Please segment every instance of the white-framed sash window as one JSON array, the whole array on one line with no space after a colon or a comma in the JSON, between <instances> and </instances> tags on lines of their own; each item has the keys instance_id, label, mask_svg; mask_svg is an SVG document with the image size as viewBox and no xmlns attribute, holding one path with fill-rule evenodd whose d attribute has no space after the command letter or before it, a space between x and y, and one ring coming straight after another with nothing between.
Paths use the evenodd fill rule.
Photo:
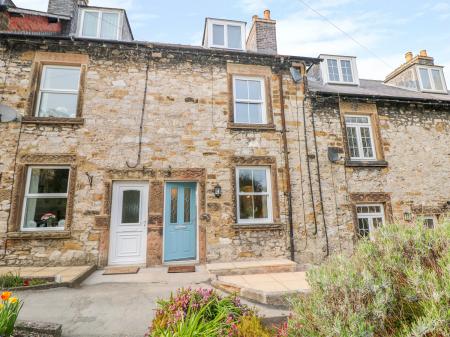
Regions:
<instances>
[{"instance_id":1,"label":"white-framed sash window","mask_svg":"<svg viewBox=\"0 0 450 337\"><path fill-rule=\"evenodd\" d=\"M27 170L27 176L23 204L21 224L21 231L27 231L56 230L64 230L66 216L69 185L70 168L66 166L30 166Z\"/></svg>"},{"instance_id":2,"label":"white-framed sash window","mask_svg":"<svg viewBox=\"0 0 450 337\"><path fill-rule=\"evenodd\" d=\"M325 83L340 84L359 85L359 80L356 63L356 59L353 57L338 56L328 55L320 55L324 60L321 65L323 79Z\"/></svg>"},{"instance_id":3,"label":"white-framed sash window","mask_svg":"<svg viewBox=\"0 0 450 337\"><path fill-rule=\"evenodd\" d=\"M252 167L243 166L236 168L237 219L239 224L265 223L270 223L273 221L272 208L272 201L271 178L270 167Z\"/></svg>"},{"instance_id":4,"label":"white-framed sash window","mask_svg":"<svg viewBox=\"0 0 450 337\"><path fill-rule=\"evenodd\" d=\"M209 47L230 49L241 50L245 49L245 22L232 21L215 19L208 19L208 35L209 33L208 45Z\"/></svg>"},{"instance_id":5,"label":"white-framed sash window","mask_svg":"<svg viewBox=\"0 0 450 337\"><path fill-rule=\"evenodd\" d=\"M447 89L443 72L442 68L434 67L418 66L418 73L420 88L422 91L426 92L447 93Z\"/></svg>"},{"instance_id":6,"label":"white-framed sash window","mask_svg":"<svg viewBox=\"0 0 450 337\"><path fill-rule=\"evenodd\" d=\"M38 117L48 117L71 118L76 117L78 104L80 81L81 71L81 67L71 66L43 65L42 70L35 115Z\"/></svg>"},{"instance_id":7,"label":"white-framed sash window","mask_svg":"<svg viewBox=\"0 0 450 337\"><path fill-rule=\"evenodd\" d=\"M349 154L350 160L376 160L376 153L371 122L371 117L366 115L345 115L345 124Z\"/></svg>"},{"instance_id":8,"label":"white-framed sash window","mask_svg":"<svg viewBox=\"0 0 450 337\"><path fill-rule=\"evenodd\" d=\"M121 13L117 11L84 9L81 12L81 24L79 30L79 36L83 37L92 38L96 38L110 40L119 40L121 36L121 30L122 22L121 24L122 17Z\"/></svg>"},{"instance_id":9,"label":"white-framed sash window","mask_svg":"<svg viewBox=\"0 0 450 337\"><path fill-rule=\"evenodd\" d=\"M264 78L254 77L234 76L233 79L234 114L234 122L241 124L267 124L266 99Z\"/></svg>"},{"instance_id":10,"label":"white-framed sash window","mask_svg":"<svg viewBox=\"0 0 450 337\"><path fill-rule=\"evenodd\" d=\"M362 237L370 237L370 236L374 229L384 225L385 223L384 206L381 204L356 204L357 218L357 226L358 234Z\"/></svg>"}]
</instances>

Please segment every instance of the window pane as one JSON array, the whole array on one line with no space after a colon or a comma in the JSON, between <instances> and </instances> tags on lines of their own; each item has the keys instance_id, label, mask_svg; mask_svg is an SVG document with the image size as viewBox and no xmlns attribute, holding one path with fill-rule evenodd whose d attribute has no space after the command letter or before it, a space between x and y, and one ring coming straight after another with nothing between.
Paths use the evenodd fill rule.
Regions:
<instances>
[{"instance_id":1,"label":"window pane","mask_svg":"<svg viewBox=\"0 0 450 337\"><path fill-rule=\"evenodd\" d=\"M249 193L253 192L252 175L252 170L250 169L240 169L239 172L239 191L242 192Z\"/></svg>"},{"instance_id":2,"label":"window pane","mask_svg":"<svg viewBox=\"0 0 450 337\"><path fill-rule=\"evenodd\" d=\"M102 15L101 28L101 32L100 36L101 38L110 39L117 39L117 35L119 22L119 15L116 13L103 13Z\"/></svg>"},{"instance_id":3,"label":"window pane","mask_svg":"<svg viewBox=\"0 0 450 337\"><path fill-rule=\"evenodd\" d=\"M44 69L42 89L71 90L79 90L80 68L76 67L66 68L45 67Z\"/></svg>"},{"instance_id":4,"label":"window pane","mask_svg":"<svg viewBox=\"0 0 450 337\"><path fill-rule=\"evenodd\" d=\"M191 188L184 188L184 222L190 222L191 216L190 211L191 193Z\"/></svg>"},{"instance_id":5,"label":"window pane","mask_svg":"<svg viewBox=\"0 0 450 337\"><path fill-rule=\"evenodd\" d=\"M239 100L243 99L245 100L249 98L248 87L247 82L249 82L245 80L235 79L234 83L235 85L235 91L236 97L234 98Z\"/></svg>"},{"instance_id":6,"label":"window pane","mask_svg":"<svg viewBox=\"0 0 450 337\"><path fill-rule=\"evenodd\" d=\"M351 66L351 62L347 60L341 60L341 67L343 79L344 82L353 82L353 79Z\"/></svg>"},{"instance_id":7,"label":"window pane","mask_svg":"<svg viewBox=\"0 0 450 337\"><path fill-rule=\"evenodd\" d=\"M56 117L71 118L76 117L77 106L78 102L78 94L48 93L42 92L38 115L40 117Z\"/></svg>"},{"instance_id":8,"label":"window pane","mask_svg":"<svg viewBox=\"0 0 450 337\"><path fill-rule=\"evenodd\" d=\"M263 123L262 108L262 104L260 103L256 103L258 104L250 104L248 105L249 109L249 123L252 124L259 124Z\"/></svg>"},{"instance_id":9,"label":"window pane","mask_svg":"<svg viewBox=\"0 0 450 337\"><path fill-rule=\"evenodd\" d=\"M29 187L29 194L44 193L67 193L68 182L69 174L69 169L54 169L50 168L48 169L32 168L31 173Z\"/></svg>"},{"instance_id":10,"label":"window pane","mask_svg":"<svg viewBox=\"0 0 450 337\"><path fill-rule=\"evenodd\" d=\"M373 158L374 156L370 134L370 129L365 127L361 127L360 129L361 135L361 140L363 149L363 153L365 158Z\"/></svg>"},{"instance_id":11,"label":"window pane","mask_svg":"<svg viewBox=\"0 0 450 337\"><path fill-rule=\"evenodd\" d=\"M139 213L140 213L140 190L129 190L123 192L122 213L122 223L139 223L140 219Z\"/></svg>"},{"instance_id":12,"label":"window pane","mask_svg":"<svg viewBox=\"0 0 450 337\"><path fill-rule=\"evenodd\" d=\"M254 170L253 171L253 186L254 192L267 192L267 183L266 170L256 169Z\"/></svg>"},{"instance_id":13,"label":"window pane","mask_svg":"<svg viewBox=\"0 0 450 337\"><path fill-rule=\"evenodd\" d=\"M241 27L239 26L228 25L227 27L228 39L228 47L230 48L234 48L241 49L242 47L241 42L242 44L241 33Z\"/></svg>"},{"instance_id":14,"label":"window pane","mask_svg":"<svg viewBox=\"0 0 450 337\"><path fill-rule=\"evenodd\" d=\"M424 221L424 226L428 228L433 229L434 227L434 219L432 218L425 218Z\"/></svg>"},{"instance_id":15,"label":"window pane","mask_svg":"<svg viewBox=\"0 0 450 337\"><path fill-rule=\"evenodd\" d=\"M268 217L268 197L264 195L256 195L252 198L254 198L254 218L265 219L269 218Z\"/></svg>"},{"instance_id":16,"label":"window pane","mask_svg":"<svg viewBox=\"0 0 450 337\"><path fill-rule=\"evenodd\" d=\"M250 80L246 82L248 82L249 94L249 99L254 100L262 100L261 86L261 82L259 81Z\"/></svg>"},{"instance_id":17,"label":"window pane","mask_svg":"<svg viewBox=\"0 0 450 337\"><path fill-rule=\"evenodd\" d=\"M368 218L359 218L358 221L358 229L359 235L364 237L369 236L369 222Z\"/></svg>"},{"instance_id":18,"label":"window pane","mask_svg":"<svg viewBox=\"0 0 450 337\"><path fill-rule=\"evenodd\" d=\"M380 217L376 217L378 218L373 218L373 228L378 228L382 226L383 224L383 219Z\"/></svg>"},{"instance_id":19,"label":"window pane","mask_svg":"<svg viewBox=\"0 0 450 337\"><path fill-rule=\"evenodd\" d=\"M249 104L247 103L236 103L235 123L249 123L249 114L248 110L249 108Z\"/></svg>"},{"instance_id":20,"label":"window pane","mask_svg":"<svg viewBox=\"0 0 450 337\"><path fill-rule=\"evenodd\" d=\"M328 67L329 77L330 81L340 81L338 69L337 60L333 59L327 59L327 63Z\"/></svg>"},{"instance_id":21,"label":"window pane","mask_svg":"<svg viewBox=\"0 0 450 337\"><path fill-rule=\"evenodd\" d=\"M26 207L23 228L64 228L66 212L67 198L26 198Z\"/></svg>"},{"instance_id":22,"label":"window pane","mask_svg":"<svg viewBox=\"0 0 450 337\"><path fill-rule=\"evenodd\" d=\"M432 89L430 80L429 76L428 69L423 68L419 68L421 80L422 82L422 87L425 89Z\"/></svg>"},{"instance_id":23,"label":"window pane","mask_svg":"<svg viewBox=\"0 0 450 337\"><path fill-rule=\"evenodd\" d=\"M347 127L347 135L349 150L351 159L352 158L358 158L360 157L359 152L357 138L356 132L356 128L354 127Z\"/></svg>"},{"instance_id":24,"label":"window pane","mask_svg":"<svg viewBox=\"0 0 450 337\"><path fill-rule=\"evenodd\" d=\"M217 45L222 46L224 45L224 27L223 25L219 25L213 24L213 45Z\"/></svg>"},{"instance_id":25,"label":"window pane","mask_svg":"<svg viewBox=\"0 0 450 337\"><path fill-rule=\"evenodd\" d=\"M89 37L97 37L97 26L99 14L99 12L85 12L84 14L84 18L82 32L82 36Z\"/></svg>"},{"instance_id":26,"label":"window pane","mask_svg":"<svg viewBox=\"0 0 450 337\"><path fill-rule=\"evenodd\" d=\"M249 195L242 196L242 194L239 198L240 219L252 219L254 218L253 213L253 197Z\"/></svg>"},{"instance_id":27,"label":"window pane","mask_svg":"<svg viewBox=\"0 0 450 337\"><path fill-rule=\"evenodd\" d=\"M171 196L170 215L170 223L177 223L177 211L178 203L177 205L178 197L178 189L175 187L171 189Z\"/></svg>"},{"instance_id":28,"label":"window pane","mask_svg":"<svg viewBox=\"0 0 450 337\"><path fill-rule=\"evenodd\" d=\"M444 90L443 85L441 77L441 73L440 70L432 69L431 71L434 84L436 90Z\"/></svg>"}]
</instances>

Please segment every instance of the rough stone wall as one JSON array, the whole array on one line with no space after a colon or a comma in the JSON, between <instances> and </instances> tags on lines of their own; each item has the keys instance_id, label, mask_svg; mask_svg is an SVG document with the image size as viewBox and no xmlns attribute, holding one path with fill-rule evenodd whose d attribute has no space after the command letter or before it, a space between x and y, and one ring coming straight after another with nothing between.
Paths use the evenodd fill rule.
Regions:
<instances>
[{"instance_id":1,"label":"rough stone wall","mask_svg":"<svg viewBox=\"0 0 450 337\"><path fill-rule=\"evenodd\" d=\"M181 53L169 50L154 50L148 54L149 49L101 47L97 45L67 42L60 44L50 42L40 45L16 44L9 49L1 49L0 59L6 66L1 67L2 101L26 115L28 110L28 99L34 50L89 54L89 62L86 79L82 117L85 122L80 125L23 123L18 150L18 154L75 154L77 171L72 225L69 237L49 238L8 239L5 246L7 225L17 142L20 127L18 123L1 123L0 165L2 176L0 184L0 219L1 247L6 253L2 260L3 264L47 265L98 263L100 255L106 244L101 243L103 233L99 226L108 226L109 218L103 217L110 201L106 186L111 178L110 172L121 172L120 177L144 177L152 183L153 179L162 179L164 170L206 169L205 195L200 197L205 206L205 214L200 214L201 225L205 228L206 242L206 260L211 261L226 261L267 257L282 257L288 255L287 209L286 205L284 164L282 151L279 84L277 73L282 70L288 74L289 64L284 65L278 60L253 56L247 58L211 55L209 51L198 53ZM263 156L275 158L277 169L277 180L280 215L280 226L275 229L246 230L233 228L235 222L232 183L234 179L231 160L235 156ZM227 59L233 62L268 66L273 72L270 80L275 130L232 130L228 128L229 99ZM145 84L147 61L149 70L142 140L142 163L134 170L130 170L125 163L135 164L137 158L139 126ZM222 198L216 199L212 189L219 183L222 187ZM91 187L85 172L93 177ZM284 75L284 82L290 82L289 75ZM150 205L161 200L153 200L150 195Z\"/></svg>"},{"instance_id":2,"label":"rough stone wall","mask_svg":"<svg viewBox=\"0 0 450 337\"><path fill-rule=\"evenodd\" d=\"M450 144L450 107L380 101L368 103L350 99L340 102L337 97L317 97L307 99L305 104L310 163L318 229L315 235L310 188L307 170L305 142L301 109L300 110L300 155L302 166L298 168L297 156L292 155L298 148L298 139L290 145L292 167L299 170L292 174L294 201L294 205L297 261L319 263L326 255L326 243L324 225L321 209L317 166L312 127L312 111L314 115L325 220L327 227L330 254L338 252L351 252L354 243L357 239L354 212L355 194L364 196L367 201L380 200L380 195L386 199L386 220L409 224L404 219L404 212L412 214L412 221L423 215L437 215L441 220L448 215L449 209L445 206L450 197L450 159L448 151ZM375 107L377 112L379 121L380 143L387 166L383 167L358 166L354 167L346 166L344 159L335 164L330 162L327 155L328 146L339 148L344 158L346 145L341 122L341 116L344 112L343 106L353 111L366 112ZM305 201L305 222L298 218L302 213L302 194ZM303 174L303 185L300 185L301 179L300 170Z\"/></svg>"},{"instance_id":3,"label":"rough stone wall","mask_svg":"<svg viewBox=\"0 0 450 337\"><path fill-rule=\"evenodd\" d=\"M253 24L246 42L246 46L247 50L249 50L261 53L273 54L277 54L276 24L276 21L259 18L253 18Z\"/></svg>"}]
</instances>

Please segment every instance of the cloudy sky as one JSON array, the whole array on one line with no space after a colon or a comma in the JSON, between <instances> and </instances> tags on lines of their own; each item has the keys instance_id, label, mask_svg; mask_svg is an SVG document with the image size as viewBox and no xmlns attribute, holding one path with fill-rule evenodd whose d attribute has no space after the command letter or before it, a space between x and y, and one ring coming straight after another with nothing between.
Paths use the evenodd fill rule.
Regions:
<instances>
[{"instance_id":1,"label":"cloudy sky","mask_svg":"<svg viewBox=\"0 0 450 337\"><path fill-rule=\"evenodd\" d=\"M422 49L427 49L430 56L434 57L437 64L446 66L446 79L450 83L450 0L325 0L191 0L90 0L91 5L118 7L127 9L136 40L141 40L200 45L205 16L233 19L251 22L252 15L257 14L261 15L265 8L271 9L272 17L277 20L277 33L280 53L307 56L317 56L321 53L356 55L360 77L365 78L383 79L388 73L404 61L404 53L409 50L416 54ZM17 6L46 10L47 0L14 0ZM306 6L305 2L351 36L354 41Z\"/></svg>"}]
</instances>

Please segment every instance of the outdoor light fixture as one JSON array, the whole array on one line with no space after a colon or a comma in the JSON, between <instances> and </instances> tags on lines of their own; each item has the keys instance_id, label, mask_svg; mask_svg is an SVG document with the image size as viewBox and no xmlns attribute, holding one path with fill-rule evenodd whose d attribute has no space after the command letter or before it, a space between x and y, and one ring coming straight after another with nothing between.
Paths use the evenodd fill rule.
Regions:
<instances>
[{"instance_id":1,"label":"outdoor light fixture","mask_svg":"<svg viewBox=\"0 0 450 337\"><path fill-rule=\"evenodd\" d=\"M404 212L403 216L405 221L411 221L412 219L412 214L409 212Z\"/></svg>"},{"instance_id":2,"label":"outdoor light fixture","mask_svg":"<svg viewBox=\"0 0 450 337\"><path fill-rule=\"evenodd\" d=\"M220 198L222 194L221 186L218 183L214 188L214 194L216 198Z\"/></svg>"}]
</instances>

